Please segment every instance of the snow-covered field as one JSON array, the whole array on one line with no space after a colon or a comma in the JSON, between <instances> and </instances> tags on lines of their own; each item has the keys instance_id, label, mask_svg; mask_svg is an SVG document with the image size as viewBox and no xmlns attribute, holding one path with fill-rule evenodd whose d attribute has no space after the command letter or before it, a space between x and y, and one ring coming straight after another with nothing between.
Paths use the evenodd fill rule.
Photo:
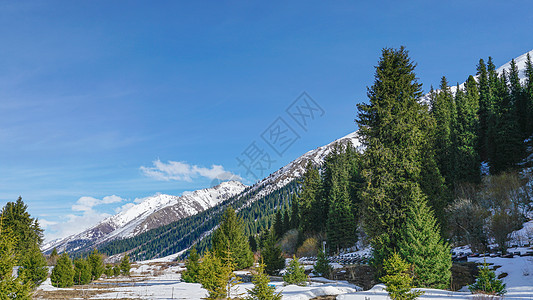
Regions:
<instances>
[{"instance_id":1,"label":"snow-covered field","mask_svg":"<svg viewBox=\"0 0 533 300\"><path fill-rule=\"evenodd\" d=\"M136 265L132 270L132 277L102 280L83 289L94 291L89 298L94 299L186 299L199 300L206 296L207 292L198 284L187 283L181 282L179 272L183 270L183 266L161 262L143 262ZM304 300L327 295L338 295L337 300L373 300L388 299L384 286L380 284L367 291L362 291L356 286L344 281L334 281L321 278L313 278L309 286L303 287L292 285L284 286L282 282L271 282L276 286L276 290L282 293L284 300ZM514 258L484 257L469 258L469 261L480 262L484 261L495 266L501 266L496 269L496 275L504 273L508 274L503 280L507 286L507 293L504 299L533 299L533 256L515 256ZM430 289L422 289L426 292L420 299L440 300L445 299L472 299L480 296L472 295L465 286L460 292ZM81 288L60 289L52 287L49 279L40 286L37 295L41 299L50 299L53 292L70 292ZM251 289L253 285L249 282L238 285L237 293L245 297L247 289Z\"/></svg>"}]
</instances>

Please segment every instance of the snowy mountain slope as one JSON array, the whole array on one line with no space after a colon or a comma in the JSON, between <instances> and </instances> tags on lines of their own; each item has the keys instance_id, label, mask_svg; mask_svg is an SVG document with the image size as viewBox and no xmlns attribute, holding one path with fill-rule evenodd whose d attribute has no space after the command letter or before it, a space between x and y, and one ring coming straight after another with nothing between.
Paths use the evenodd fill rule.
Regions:
<instances>
[{"instance_id":1,"label":"snowy mountain slope","mask_svg":"<svg viewBox=\"0 0 533 300\"><path fill-rule=\"evenodd\" d=\"M179 197L170 195L161 194L146 198L140 203L126 210L104 220L92 227L78 234L73 235L63 239L53 241L43 246L43 252L51 251L55 246L59 252L64 251L76 251L106 242L114 239L131 237L155 228L195 214L213 206L233 196L242 192L246 186L240 182L234 181L220 183L221 184L212 188L199 190Z\"/></svg>"},{"instance_id":2,"label":"snowy mountain slope","mask_svg":"<svg viewBox=\"0 0 533 300\"><path fill-rule=\"evenodd\" d=\"M357 130L328 144L309 151L294 160L285 166L276 171L254 185L240 196L244 196L250 193L256 193L248 203L248 205L252 203L256 200L269 194L285 186L293 180L299 178L304 174L307 163L311 162L315 165L321 165L328 154L332 152L334 145L338 143L344 145L350 142L352 146L361 151L363 146L362 147Z\"/></svg>"},{"instance_id":3,"label":"snowy mountain slope","mask_svg":"<svg viewBox=\"0 0 533 300\"><path fill-rule=\"evenodd\" d=\"M518 69L519 73L519 78L523 84L526 79L525 71L527 58L528 53L533 60L533 50L525 53L515 58L514 59ZM511 65L511 60L496 69L497 74L501 75L505 69L508 75ZM420 102L425 104L430 105L430 95L431 94L427 93L420 98ZM450 88L452 94L455 94L457 90L457 86L453 84ZM459 86L460 89L464 89L465 83L461 83ZM473 76L477 80L478 76ZM434 90L437 92L440 90Z\"/></svg>"}]
</instances>

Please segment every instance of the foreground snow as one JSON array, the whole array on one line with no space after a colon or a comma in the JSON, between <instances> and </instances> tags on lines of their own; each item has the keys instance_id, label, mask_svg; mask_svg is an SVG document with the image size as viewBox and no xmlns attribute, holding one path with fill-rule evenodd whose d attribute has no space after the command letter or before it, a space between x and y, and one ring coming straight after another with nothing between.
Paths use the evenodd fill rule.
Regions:
<instances>
[{"instance_id":1,"label":"foreground snow","mask_svg":"<svg viewBox=\"0 0 533 300\"><path fill-rule=\"evenodd\" d=\"M200 284L186 283L180 281L180 272L185 269L180 265L161 262L147 261L138 264L132 269L132 278L117 278L103 280L89 287L89 289L100 290L99 294L91 296L92 299L183 299L199 300L205 297L207 293ZM278 292L282 293L284 300L306 300L321 296L338 295L337 300L382 300L389 299L384 285L379 284L367 291L362 291L354 285L344 281L335 281L322 278L313 278L309 286L302 287L293 285L283 286L283 282L272 282ZM485 261L499 267L495 270L497 275L504 273L508 274L503 280L507 285L507 293L504 298L512 300L517 299L533 299L533 257L529 256L506 258L490 257L469 259L469 261L481 262ZM459 292L455 292L433 289L422 289L425 293L420 299L434 300L451 299L474 299L479 296L471 294L466 287ZM39 287L40 291L50 292L57 291L66 291L75 289L59 289L52 287L49 279ZM236 292L244 297L248 289L254 286L250 283L239 284Z\"/></svg>"}]
</instances>

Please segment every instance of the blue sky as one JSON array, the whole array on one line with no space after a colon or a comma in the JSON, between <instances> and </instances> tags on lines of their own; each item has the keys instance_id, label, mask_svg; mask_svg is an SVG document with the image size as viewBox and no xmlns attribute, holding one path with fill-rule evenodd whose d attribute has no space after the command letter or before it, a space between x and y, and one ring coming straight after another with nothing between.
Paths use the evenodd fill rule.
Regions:
<instances>
[{"instance_id":1,"label":"blue sky","mask_svg":"<svg viewBox=\"0 0 533 300\"><path fill-rule=\"evenodd\" d=\"M411 1L351 2L347 1L84 1L0 1L0 205L22 196L32 215L40 219L49 239L78 231L138 199L159 193L180 194L185 191L209 187L217 174L241 176L246 184L255 181L235 160L254 141L275 159L266 173L271 173L305 152L355 131L356 103L367 100L365 88L373 83L373 68L379 57L381 48L405 45L418 66L416 71L426 91L445 74L451 83L462 82L472 73L479 58L493 57L497 66L533 48L533 4L529 1ZM279 116L300 136L282 155L275 154L260 136ZM304 90L324 110L302 129L287 116L286 109Z\"/></svg>"}]
</instances>

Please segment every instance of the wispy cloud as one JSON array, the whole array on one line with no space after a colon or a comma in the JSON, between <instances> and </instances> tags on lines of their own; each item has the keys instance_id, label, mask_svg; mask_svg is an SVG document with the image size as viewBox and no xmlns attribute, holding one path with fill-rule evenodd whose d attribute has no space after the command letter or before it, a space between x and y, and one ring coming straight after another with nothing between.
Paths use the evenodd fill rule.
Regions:
<instances>
[{"instance_id":1,"label":"wispy cloud","mask_svg":"<svg viewBox=\"0 0 533 300\"><path fill-rule=\"evenodd\" d=\"M213 165L209 168L204 167L200 167L196 165L191 165L185 162L169 161L166 163L162 162L159 160L153 161L153 167L140 166L140 170L147 176L159 180L167 181L171 180L191 182L193 178L204 177L212 180L216 179L224 181L225 180L243 180L240 176L227 171L220 165Z\"/></svg>"}]
</instances>

